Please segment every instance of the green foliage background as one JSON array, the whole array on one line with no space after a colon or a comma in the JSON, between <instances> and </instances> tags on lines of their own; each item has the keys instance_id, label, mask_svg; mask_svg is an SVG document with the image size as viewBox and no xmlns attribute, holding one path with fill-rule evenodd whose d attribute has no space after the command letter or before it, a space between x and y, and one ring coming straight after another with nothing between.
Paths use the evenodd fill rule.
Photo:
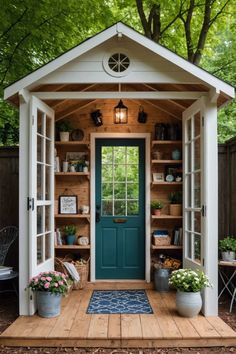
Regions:
<instances>
[{"instance_id":1,"label":"green foliage background","mask_svg":"<svg viewBox=\"0 0 236 354\"><path fill-rule=\"evenodd\" d=\"M0 0L0 134L0 144L9 145L18 143L18 112L11 107L2 99L4 87L39 67L91 36L120 20L143 33L142 26L137 9L137 4L135 0L21 0ZM191 25L191 48L196 48L200 29L203 22L203 4L210 1L212 10L212 18L217 17L210 27L202 55L200 66L230 83L236 86L236 21L235 16L236 0L194 0L195 8ZM187 10L192 0L142 0L144 11L148 15L153 5L161 6L161 30L160 43L179 54L187 58L187 49L183 23L186 19ZM223 142L236 134L236 105L234 100L219 112L219 141ZM217 14L224 4L228 4L218 16ZM180 8L182 9L182 18L177 16Z\"/></svg>"}]
</instances>

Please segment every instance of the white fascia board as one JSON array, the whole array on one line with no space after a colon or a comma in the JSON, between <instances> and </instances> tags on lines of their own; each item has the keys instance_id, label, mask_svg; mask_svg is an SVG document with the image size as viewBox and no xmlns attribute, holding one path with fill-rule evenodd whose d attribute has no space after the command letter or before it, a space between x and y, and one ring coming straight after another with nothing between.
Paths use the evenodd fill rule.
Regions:
<instances>
[{"instance_id":1,"label":"white fascia board","mask_svg":"<svg viewBox=\"0 0 236 354\"><path fill-rule=\"evenodd\" d=\"M195 91L191 92L189 91L185 92L159 91L125 91L118 92L108 91L100 91L91 92L93 91L81 92L69 92L31 92L31 94L42 100L50 100L48 99L58 100L69 99L67 100L88 99L152 99L156 100L171 99L184 99L184 100L188 99L192 100L197 99L203 96L208 96L208 92L201 92Z\"/></svg>"},{"instance_id":2,"label":"white fascia board","mask_svg":"<svg viewBox=\"0 0 236 354\"><path fill-rule=\"evenodd\" d=\"M5 100L14 95L19 91L38 81L39 80L69 62L78 57L116 35L117 35L117 27L118 26L114 25L107 29L87 40L86 40L77 46L40 68L18 81L7 87L4 91L4 98Z\"/></svg>"},{"instance_id":3,"label":"white fascia board","mask_svg":"<svg viewBox=\"0 0 236 354\"><path fill-rule=\"evenodd\" d=\"M127 26L122 23L117 23L117 31L123 34L129 38L145 47L151 51L159 55L165 59L173 63L182 69L193 75L198 78L202 81L211 86L216 88L217 90L221 91L230 97L235 98L235 91L234 87L217 78L206 71L182 58L178 55L172 52L166 48L156 43Z\"/></svg>"}]
</instances>

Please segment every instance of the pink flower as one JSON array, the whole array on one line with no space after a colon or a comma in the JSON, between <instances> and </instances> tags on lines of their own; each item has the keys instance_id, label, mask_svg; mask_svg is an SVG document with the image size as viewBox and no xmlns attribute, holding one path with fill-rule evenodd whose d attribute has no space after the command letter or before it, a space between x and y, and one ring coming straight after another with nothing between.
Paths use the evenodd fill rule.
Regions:
<instances>
[{"instance_id":1,"label":"pink flower","mask_svg":"<svg viewBox=\"0 0 236 354\"><path fill-rule=\"evenodd\" d=\"M55 283L54 286L57 287L58 287L58 283Z\"/></svg>"},{"instance_id":2,"label":"pink flower","mask_svg":"<svg viewBox=\"0 0 236 354\"><path fill-rule=\"evenodd\" d=\"M35 278L34 281L34 283L38 283L39 279L38 281L38 278Z\"/></svg>"},{"instance_id":3,"label":"pink flower","mask_svg":"<svg viewBox=\"0 0 236 354\"><path fill-rule=\"evenodd\" d=\"M61 278L66 278L65 274L60 275L63 277Z\"/></svg>"},{"instance_id":4,"label":"pink flower","mask_svg":"<svg viewBox=\"0 0 236 354\"><path fill-rule=\"evenodd\" d=\"M43 281L47 280L45 279L47 278L42 276L41 279Z\"/></svg>"},{"instance_id":5,"label":"pink flower","mask_svg":"<svg viewBox=\"0 0 236 354\"><path fill-rule=\"evenodd\" d=\"M59 282L58 280L59 285L63 285L64 283L64 282L60 280Z\"/></svg>"},{"instance_id":6,"label":"pink flower","mask_svg":"<svg viewBox=\"0 0 236 354\"><path fill-rule=\"evenodd\" d=\"M44 284L44 288L47 289L50 287L50 283L48 282Z\"/></svg>"},{"instance_id":7,"label":"pink flower","mask_svg":"<svg viewBox=\"0 0 236 354\"><path fill-rule=\"evenodd\" d=\"M51 277L46 277L46 279L49 283L52 279Z\"/></svg>"}]
</instances>

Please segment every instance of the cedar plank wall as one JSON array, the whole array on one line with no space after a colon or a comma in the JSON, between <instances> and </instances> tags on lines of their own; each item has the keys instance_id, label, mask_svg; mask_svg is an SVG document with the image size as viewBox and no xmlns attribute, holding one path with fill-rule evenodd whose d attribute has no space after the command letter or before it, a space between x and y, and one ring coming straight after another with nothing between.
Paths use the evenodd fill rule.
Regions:
<instances>
[{"instance_id":1,"label":"cedar plank wall","mask_svg":"<svg viewBox=\"0 0 236 354\"><path fill-rule=\"evenodd\" d=\"M149 104L142 104L145 111L148 114L147 123L145 124L138 123L137 119L140 104L131 100L123 100L123 102L128 108L128 124L120 125L115 125L113 122L113 109L117 104L119 100L99 100L76 113L70 116L69 118L73 128L81 128L84 132L84 140L90 141L90 133L94 132L117 133L121 132L126 133L151 133L151 140L155 139L154 138L155 123L173 123L182 125L181 120L170 116L167 113L161 112L155 107ZM89 206L89 181L83 177L79 179L76 177L68 179L57 177L56 181L55 196L56 200L58 200L58 196L64 192L66 187L68 188L78 195L78 202L79 206L84 204ZM168 213L168 195L171 191L180 189L182 187L172 186L170 190L166 186L163 191L159 188L155 188L151 189L151 199L155 199L162 200L166 206L162 213ZM103 116L103 125L100 127L95 127L89 113L99 108ZM153 221L152 225L152 229L159 227L172 230L174 226L181 226L181 220L174 223L169 221L162 221L159 225ZM84 235L89 236L89 226L87 222L80 220L77 224L77 230L79 235ZM60 157L61 162L65 157L65 151L76 151L76 148L72 147L61 147L57 146L57 152ZM165 153L164 158L171 159L171 151L177 147L175 146L165 146L161 148ZM155 165L152 170L152 172L164 172L164 166L160 165L159 166ZM72 223L70 221L58 220L56 225L59 226ZM82 150L80 146L80 151Z\"/></svg>"},{"instance_id":2,"label":"cedar plank wall","mask_svg":"<svg viewBox=\"0 0 236 354\"><path fill-rule=\"evenodd\" d=\"M18 205L19 201L19 160L19 151L18 147L0 147L0 229L6 226L12 225L18 227L18 217L19 209ZM15 267L18 268L18 239L11 248L8 254L6 263Z\"/></svg>"}]
</instances>

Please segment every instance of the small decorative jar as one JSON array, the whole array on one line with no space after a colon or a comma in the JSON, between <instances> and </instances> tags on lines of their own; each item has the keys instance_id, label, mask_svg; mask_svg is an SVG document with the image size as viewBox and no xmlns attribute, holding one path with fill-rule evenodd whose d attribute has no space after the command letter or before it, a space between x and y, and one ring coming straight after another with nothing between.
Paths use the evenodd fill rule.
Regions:
<instances>
[{"instance_id":1,"label":"small decorative jar","mask_svg":"<svg viewBox=\"0 0 236 354\"><path fill-rule=\"evenodd\" d=\"M180 160L181 158L181 154L180 150L176 149L172 151L172 159L175 160Z\"/></svg>"}]
</instances>

